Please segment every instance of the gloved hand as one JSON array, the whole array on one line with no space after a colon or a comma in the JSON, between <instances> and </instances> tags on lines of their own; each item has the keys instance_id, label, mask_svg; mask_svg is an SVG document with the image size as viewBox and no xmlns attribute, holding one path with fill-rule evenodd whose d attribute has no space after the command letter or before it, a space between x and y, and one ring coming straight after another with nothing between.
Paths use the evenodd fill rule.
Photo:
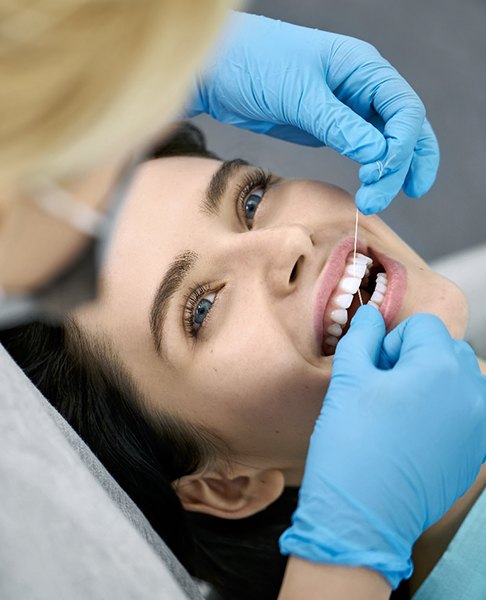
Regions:
<instances>
[{"instance_id":1,"label":"gloved hand","mask_svg":"<svg viewBox=\"0 0 486 600\"><path fill-rule=\"evenodd\" d=\"M385 337L385 326L380 314L375 308L364 306L357 311L348 333L337 346L330 385L311 438L299 500L290 528L285 531L280 540L281 552L317 562L368 567L381 573L394 588L412 573L411 547L425 529L441 518L452 505L473 483L486 456L486 378L481 375L474 353L465 342L453 340L440 320L432 315L416 315L405 321Z\"/></svg>"},{"instance_id":2,"label":"gloved hand","mask_svg":"<svg viewBox=\"0 0 486 600\"><path fill-rule=\"evenodd\" d=\"M223 122L298 143L314 146L326 145L364 165L359 174L362 185L356 196L357 207L365 214L378 212L387 206L402 187L409 196L418 197L426 193L434 183L439 161L438 144L432 128L426 119L424 106L410 86L388 62L368 43L350 37L297 26L256 15L233 13L225 37L207 65L202 79L198 80L195 93L189 108L189 117L204 112Z\"/></svg>"}]
</instances>

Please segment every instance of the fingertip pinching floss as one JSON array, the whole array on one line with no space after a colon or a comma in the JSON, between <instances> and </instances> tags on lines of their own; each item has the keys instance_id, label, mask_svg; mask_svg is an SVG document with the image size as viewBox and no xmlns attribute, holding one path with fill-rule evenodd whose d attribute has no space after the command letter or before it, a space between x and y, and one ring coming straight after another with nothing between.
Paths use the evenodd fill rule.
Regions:
<instances>
[{"instance_id":1,"label":"fingertip pinching floss","mask_svg":"<svg viewBox=\"0 0 486 600\"><path fill-rule=\"evenodd\" d=\"M396 154L394 154L387 158L383 163L380 159L376 161L376 165L378 170L378 179L379 181L382 177L386 168L390 163L396 156Z\"/></svg>"}]
</instances>

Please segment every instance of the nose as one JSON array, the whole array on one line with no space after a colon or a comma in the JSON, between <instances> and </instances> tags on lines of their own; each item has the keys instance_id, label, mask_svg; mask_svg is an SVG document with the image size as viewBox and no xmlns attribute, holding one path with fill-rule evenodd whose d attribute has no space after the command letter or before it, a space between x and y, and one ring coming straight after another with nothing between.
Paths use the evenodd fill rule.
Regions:
<instances>
[{"instance_id":1,"label":"nose","mask_svg":"<svg viewBox=\"0 0 486 600\"><path fill-rule=\"evenodd\" d=\"M258 278L275 296L284 296L296 288L302 275L305 263L309 260L314 244L311 231L299 224L290 224L247 232L238 236L238 254L237 263L241 269L247 269L249 277L253 279Z\"/></svg>"}]
</instances>

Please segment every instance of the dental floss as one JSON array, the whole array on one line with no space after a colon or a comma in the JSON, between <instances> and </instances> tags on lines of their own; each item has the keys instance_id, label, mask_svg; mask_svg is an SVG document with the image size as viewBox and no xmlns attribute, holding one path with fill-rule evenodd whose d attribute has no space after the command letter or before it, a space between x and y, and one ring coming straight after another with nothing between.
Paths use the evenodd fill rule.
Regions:
<instances>
[{"instance_id":1,"label":"dental floss","mask_svg":"<svg viewBox=\"0 0 486 600\"><path fill-rule=\"evenodd\" d=\"M378 180L381 179L385 169L396 156L396 154L392 154L383 164L383 162L379 160L375 161L378 171Z\"/></svg>"},{"instance_id":2,"label":"dental floss","mask_svg":"<svg viewBox=\"0 0 486 600\"><path fill-rule=\"evenodd\" d=\"M354 275L356 278L356 260L357 242L358 226L359 212L357 208L356 207L355 224L354 242L353 261ZM358 287L358 295L361 307L362 305L363 307L363 302L360 290Z\"/></svg>"},{"instance_id":3,"label":"dental floss","mask_svg":"<svg viewBox=\"0 0 486 600\"><path fill-rule=\"evenodd\" d=\"M356 277L356 261L357 243L359 212L358 208L356 208L355 221L354 244L353 257L353 261L354 277ZM381 179L385 169L389 164L396 156L396 154L392 154L384 163L379 160L375 161L379 172L378 179ZM358 296L361 307L364 304L362 298L361 292L358 287Z\"/></svg>"}]
</instances>

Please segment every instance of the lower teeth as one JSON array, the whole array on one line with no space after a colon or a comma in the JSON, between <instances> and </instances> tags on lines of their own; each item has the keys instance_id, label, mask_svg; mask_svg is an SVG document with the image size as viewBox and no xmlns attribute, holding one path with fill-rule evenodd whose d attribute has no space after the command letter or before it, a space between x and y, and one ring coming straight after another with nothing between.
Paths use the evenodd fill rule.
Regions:
<instances>
[{"instance_id":1,"label":"lower teeth","mask_svg":"<svg viewBox=\"0 0 486 600\"><path fill-rule=\"evenodd\" d=\"M336 298L341 298L339 301L339 306L332 311L330 316L333 322L328 326L326 332L329 336L324 339L324 343L334 349L343 333L343 327L345 327L348 321L348 309L340 307L348 304L349 309L353 304L349 303L342 293ZM378 309L383 302L387 289L387 278L386 273L381 272L376 275L375 285L374 290L371 295L365 289L368 285L368 274L363 278L360 289L353 295L353 303L355 298L359 298L361 305L368 304ZM370 298L366 303L366 297Z\"/></svg>"}]
</instances>

